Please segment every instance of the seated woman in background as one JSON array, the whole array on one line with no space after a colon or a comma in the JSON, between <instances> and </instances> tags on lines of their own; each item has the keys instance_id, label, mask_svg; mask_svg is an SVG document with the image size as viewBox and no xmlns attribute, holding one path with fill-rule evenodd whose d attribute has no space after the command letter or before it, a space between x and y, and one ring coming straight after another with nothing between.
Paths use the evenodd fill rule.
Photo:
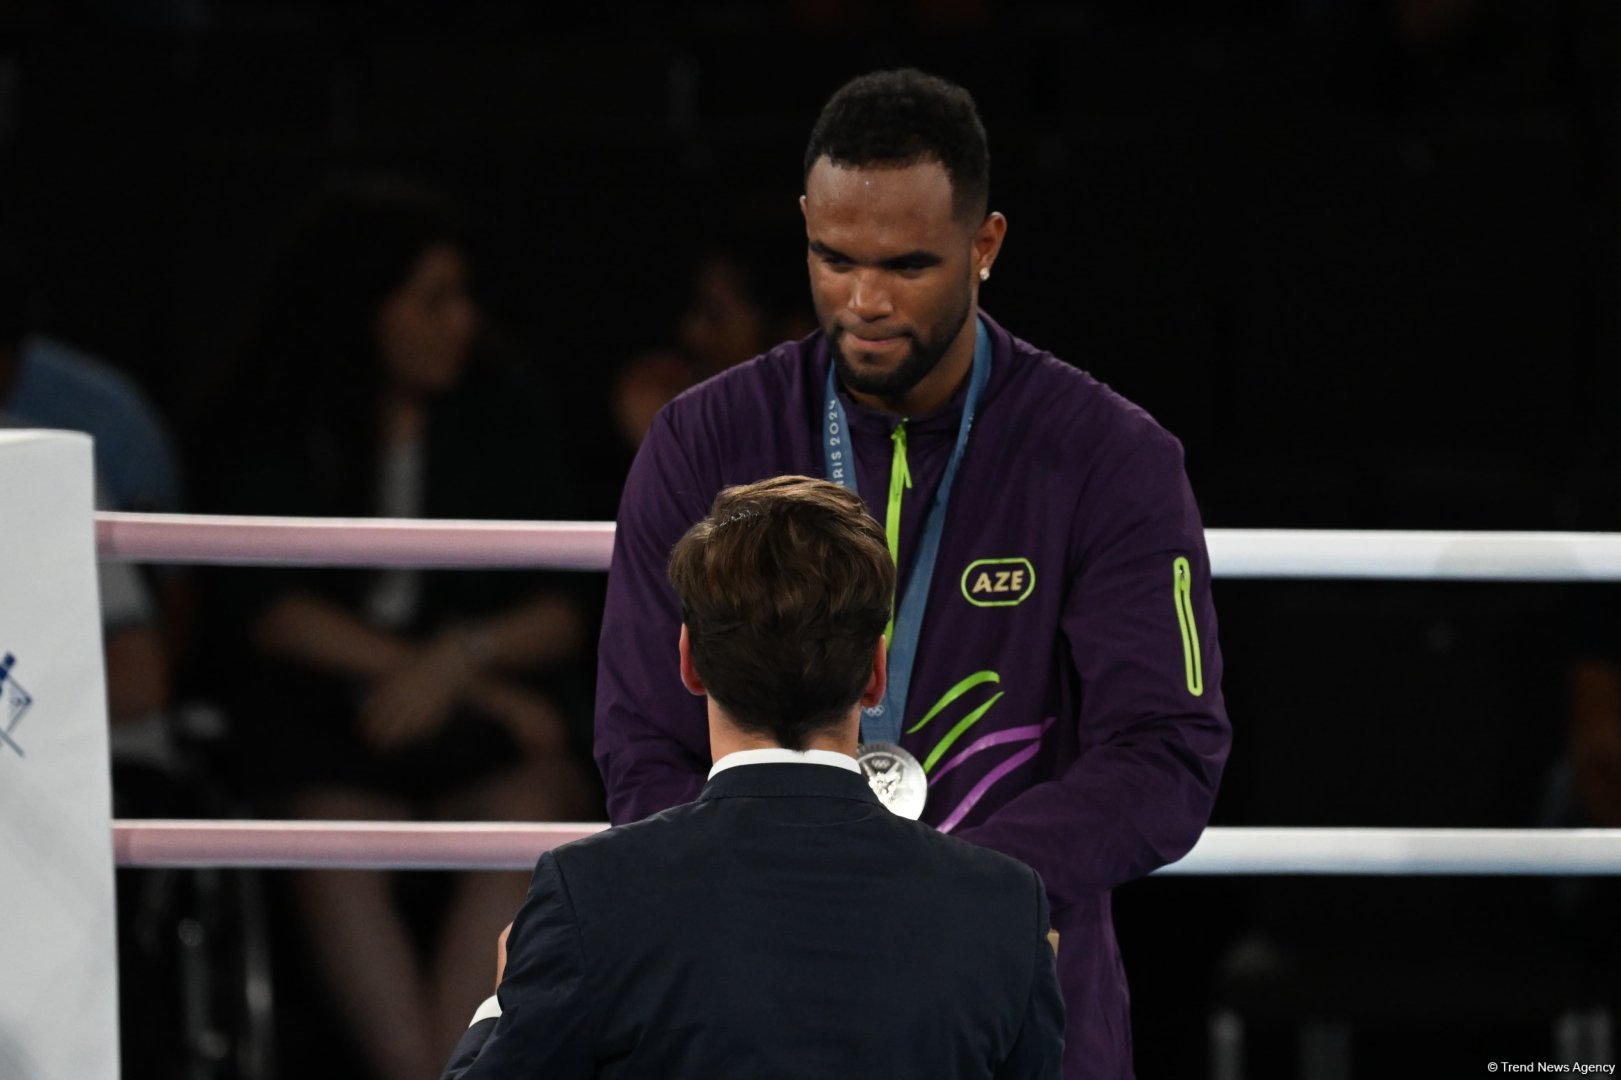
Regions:
<instances>
[{"instance_id":1,"label":"seated woman in background","mask_svg":"<svg viewBox=\"0 0 1621 1080\"><path fill-rule=\"evenodd\" d=\"M572 516L547 438L551 429L538 379L487 349L469 287L467 247L454 215L434 197L398 182L374 180L334 188L302 219L271 282L224 408L216 411L201 468L212 511L241 514L472 519L560 519ZM557 695L546 691L578 675L589 634L580 605L556 575L518 572L231 569L216 574L213 597L239 647L229 650L221 687L245 747L245 759L276 810L309 819L579 820L598 816L593 775L582 752L589 733L571 726ZM527 874L460 874L432 942L420 949L386 874L316 871L297 874L295 890L319 971L376 1077L403 1080L436 1077L476 1003L489 993L488 948L526 894Z\"/></svg>"}]
</instances>

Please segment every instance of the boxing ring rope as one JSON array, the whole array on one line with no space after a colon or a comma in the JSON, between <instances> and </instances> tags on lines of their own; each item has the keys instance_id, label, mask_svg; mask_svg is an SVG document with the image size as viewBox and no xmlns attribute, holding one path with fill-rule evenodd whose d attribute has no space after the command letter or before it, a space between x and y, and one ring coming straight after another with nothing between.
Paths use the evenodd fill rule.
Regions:
<instances>
[{"instance_id":1,"label":"boxing ring rope","mask_svg":"<svg viewBox=\"0 0 1621 1080\"><path fill-rule=\"evenodd\" d=\"M147 820L114 822L114 847L118 866L181 868L227 867L458 870L530 870L541 852L604 830L602 823L551 823L547 824ZM1208 827L1188 856L1155 872L1173 875L1621 875L1621 830L1400 829Z\"/></svg>"},{"instance_id":2,"label":"boxing ring rope","mask_svg":"<svg viewBox=\"0 0 1621 1080\"><path fill-rule=\"evenodd\" d=\"M530 568L603 571L610 562L615 525L602 522L514 522L160 515L96 513L97 549L101 559L178 564L382 567L427 569ZM112 822L116 859L119 866L485 870L530 869L541 852L607 828L601 823L533 824L275 821L125 820ZM1174 875L1621 875L1621 830L1274 828L1211 827L1185 858L1156 872ZM1621 534L1577 533L1212 529L1206 533L1214 576L1230 578L1491 581L1621 581Z\"/></svg>"},{"instance_id":3,"label":"boxing ring rope","mask_svg":"<svg viewBox=\"0 0 1621 1080\"><path fill-rule=\"evenodd\" d=\"M615 526L610 522L513 522L159 515L102 512L96 515L98 551L107 560L196 564L397 567L426 569L539 567L570 570L607 570ZM1215 576L1251 579L1329 579L1527 581L1621 580L1621 534L1581 533L1211 529L1205 533Z\"/></svg>"},{"instance_id":4,"label":"boxing ring rope","mask_svg":"<svg viewBox=\"0 0 1621 1080\"><path fill-rule=\"evenodd\" d=\"M98 554L105 560L179 564L402 568L429 569L541 567L568 570L607 570L611 553L614 523L586 522L425 521L370 518L305 518L151 514L99 512L96 516Z\"/></svg>"}]
</instances>

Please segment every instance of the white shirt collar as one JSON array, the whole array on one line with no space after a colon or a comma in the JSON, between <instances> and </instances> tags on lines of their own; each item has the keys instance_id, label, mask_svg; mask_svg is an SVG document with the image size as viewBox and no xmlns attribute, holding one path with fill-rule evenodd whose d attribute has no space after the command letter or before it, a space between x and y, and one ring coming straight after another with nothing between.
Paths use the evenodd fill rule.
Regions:
<instances>
[{"instance_id":1,"label":"white shirt collar","mask_svg":"<svg viewBox=\"0 0 1621 1080\"><path fill-rule=\"evenodd\" d=\"M736 766L769 763L789 763L814 764L842 768L860 774L861 770L854 757L838 752L816 749L797 751L781 748L761 748L731 752L715 762L708 775L710 779L725 770Z\"/></svg>"}]
</instances>

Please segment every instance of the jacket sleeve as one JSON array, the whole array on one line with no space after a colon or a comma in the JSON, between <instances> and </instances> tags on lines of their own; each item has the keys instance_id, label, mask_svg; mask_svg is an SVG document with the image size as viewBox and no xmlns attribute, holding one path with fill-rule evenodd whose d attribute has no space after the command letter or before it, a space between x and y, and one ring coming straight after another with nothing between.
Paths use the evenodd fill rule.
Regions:
<instances>
[{"instance_id":1,"label":"jacket sleeve","mask_svg":"<svg viewBox=\"0 0 1621 1080\"><path fill-rule=\"evenodd\" d=\"M622 494L599 647L594 752L604 782L610 822L624 824L697 798L711 762L704 702L686 690L680 679L677 645L681 620L678 601L665 573L671 549L689 527L705 515L716 491L698 480L677 438L667 409L660 413L637 455Z\"/></svg>"},{"instance_id":2,"label":"jacket sleeve","mask_svg":"<svg viewBox=\"0 0 1621 1080\"><path fill-rule=\"evenodd\" d=\"M1032 971L1027 1005L1019 1032L1009 1053L994 1072L995 1080L1061 1080L1063 1059L1065 1024L1065 1009L1057 976L1055 955L1048 939L1050 916L1047 899L1039 879L1033 874L1038 904L1035 926Z\"/></svg>"},{"instance_id":3,"label":"jacket sleeve","mask_svg":"<svg viewBox=\"0 0 1621 1080\"><path fill-rule=\"evenodd\" d=\"M1231 736L1220 687L1221 662L1202 525L1174 438L1156 428L1117 463L1088 477L1071 531L1071 567L1060 625L1078 681L1076 697L1080 756L1056 779L1035 785L959 836L1010 855L1038 870L1055 906L1134 880L1188 852L1208 822L1227 755Z\"/></svg>"},{"instance_id":4,"label":"jacket sleeve","mask_svg":"<svg viewBox=\"0 0 1621 1080\"><path fill-rule=\"evenodd\" d=\"M593 1031L585 964L576 917L560 867L550 851L540 858L528 896L509 934L507 967L497 992L502 1014L470 1027L443 1074L443 1080L489 1080L522 1076L586 1078L594 1075Z\"/></svg>"}]
</instances>

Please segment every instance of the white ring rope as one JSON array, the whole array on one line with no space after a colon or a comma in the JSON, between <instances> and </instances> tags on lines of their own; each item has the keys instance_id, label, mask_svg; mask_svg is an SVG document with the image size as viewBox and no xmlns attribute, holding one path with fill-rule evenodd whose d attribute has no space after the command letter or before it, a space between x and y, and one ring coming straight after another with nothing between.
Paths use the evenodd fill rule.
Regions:
<instances>
[{"instance_id":1,"label":"white ring rope","mask_svg":"<svg viewBox=\"0 0 1621 1080\"><path fill-rule=\"evenodd\" d=\"M1495 581L1543 582L1621 580L1621 533L1331 530L1211 529L1205 532L1214 576L1233 578Z\"/></svg>"},{"instance_id":2,"label":"white ring rope","mask_svg":"<svg viewBox=\"0 0 1621 1080\"><path fill-rule=\"evenodd\" d=\"M119 867L217 867L460 870L530 870L541 852L606 829L602 823L539 824L149 820L113 822L114 849ZM1264 828L1214 827L1207 829L1187 856L1155 873L1172 875L1597 876L1621 875L1621 830Z\"/></svg>"},{"instance_id":3,"label":"white ring rope","mask_svg":"<svg viewBox=\"0 0 1621 1080\"><path fill-rule=\"evenodd\" d=\"M161 515L105 512L95 515L100 557L120 561L204 564L464 568L529 567L574 570L607 570L611 556L614 528L612 522L517 522ZM1581 533L1212 529L1206 533L1214 575L1227 578L1530 581L1621 580L1621 534Z\"/></svg>"}]
</instances>

